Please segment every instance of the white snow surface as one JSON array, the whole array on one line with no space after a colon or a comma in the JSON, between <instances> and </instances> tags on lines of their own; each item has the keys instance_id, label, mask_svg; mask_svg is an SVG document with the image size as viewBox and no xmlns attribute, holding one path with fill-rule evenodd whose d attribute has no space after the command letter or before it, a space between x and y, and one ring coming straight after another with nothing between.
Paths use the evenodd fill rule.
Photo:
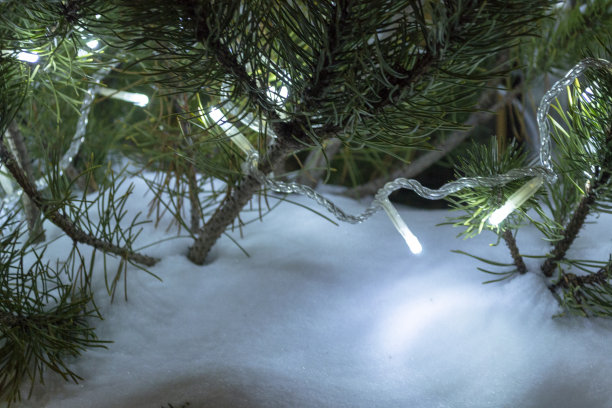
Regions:
<instances>
[{"instance_id":1,"label":"white snow surface","mask_svg":"<svg viewBox=\"0 0 612 408\"><path fill-rule=\"evenodd\" d=\"M435 226L453 213L441 210L421 210L398 206L398 210L425 247L421 256L412 255L383 211L361 225L334 224L299 206L283 203L260 222L249 223L243 230L243 237L236 231L230 234L251 254L249 258L226 236L218 241L204 266L192 265L184 256L192 241L187 238L165 241L142 251L163 259L150 271L162 278L162 282L135 268L129 270L127 282L128 302L124 301L122 291L111 304L105 288L101 263L96 270L96 299L105 320L94 322L99 338L114 341L105 349L93 349L71 362L74 370L85 379L77 385L48 374L44 386L37 386L31 399L16 406L60 408L159 407L236 407L385 407L523 407L612 407L612 320L551 317L561 311L538 271L538 260L526 259L531 273L503 282L485 285L481 284L492 277L476 270L483 263L450 251L456 249L503 262L511 261L505 246L490 247L495 238L490 232L468 241L456 237L459 230L450 226ZM583 258L591 256L605 260L611 247L610 217L601 217L583 231L573 250ZM524 254L543 254L548 246L532 228L519 232L519 246ZM177 233L147 224L139 242L143 246ZM140 212L151 196L145 196L145 183L138 181L128 208ZM368 204L337 196L332 198L349 212L358 213ZM63 237L53 243L47 253L61 255L72 243ZM46 223L48 237L60 235L60 230ZM307 198L290 197L301 204L312 206Z\"/></svg>"}]
</instances>

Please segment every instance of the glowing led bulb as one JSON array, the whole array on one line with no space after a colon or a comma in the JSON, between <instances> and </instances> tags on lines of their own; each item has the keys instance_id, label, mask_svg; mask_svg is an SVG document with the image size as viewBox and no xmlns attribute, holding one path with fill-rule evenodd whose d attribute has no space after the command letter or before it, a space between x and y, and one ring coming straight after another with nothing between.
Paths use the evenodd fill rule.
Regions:
<instances>
[{"instance_id":1,"label":"glowing led bulb","mask_svg":"<svg viewBox=\"0 0 612 408\"><path fill-rule=\"evenodd\" d=\"M491 215L488 220L489 223L495 226L499 225L504 220L516 209L526 202L529 198L535 194L543 184L543 180L542 176L536 176L510 196L504 205L495 211Z\"/></svg>"},{"instance_id":2,"label":"glowing led bulb","mask_svg":"<svg viewBox=\"0 0 612 408\"><path fill-rule=\"evenodd\" d=\"M31 53L22 51L17 54L16 58L22 61L27 62L34 63L38 61L39 60L39 56L35 53Z\"/></svg>"},{"instance_id":3,"label":"glowing led bulb","mask_svg":"<svg viewBox=\"0 0 612 408\"><path fill-rule=\"evenodd\" d=\"M270 86L268 90L267 91L267 95L273 102L277 104L281 104L285 101L288 96L289 92L287 87L283 85L280 89Z\"/></svg>"},{"instance_id":4,"label":"glowing led bulb","mask_svg":"<svg viewBox=\"0 0 612 408\"><path fill-rule=\"evenodd\" d=\"M233 125L226 120L221 110L215 107L210 110L209 114L210 118L214 120L216 124L222 128L226 133L233 143L235 143L245 154L250 155L257 154L257 151L255 149L245 136Z\"/></svg>"},{"instance_id":5,"label":"glowing led bulb","mask_svg":"<svg viewBox=\"0 0 612 408\"><path fill-rule=\"evenodd\" d=\"M99 41L94 39L94 40L89 41L85 44L91 49L94 49L98 47L99 43Z\"/></svg>"},{"instance_id":6,"label":"glowing led bulb","mask_svg":"<svg viewBox=\"0 0 612 408\"><path fill-rule=\"evenodd\" d=\"M422 251L422 246L417 237L412 233L388 198L384 197L386 198L379 199L380 204L387 214L395 227L404 239L409 248L413 254L420 254Z\"/></svg>"},{"instance_id":7,"label":"glowing led bulb","mask_svg":"<svg viewBox=\"0 0 612 408\"><path fill-rule=\"evenodd\" d=\"M107 88L99 88L98 91L99 94L115 99L123 100L134 104L141 107L145 107L149 102L149 98L145 95L140 93L136 93L123 91L118 91L113 89Z\"/></svg>"}]
</instances>

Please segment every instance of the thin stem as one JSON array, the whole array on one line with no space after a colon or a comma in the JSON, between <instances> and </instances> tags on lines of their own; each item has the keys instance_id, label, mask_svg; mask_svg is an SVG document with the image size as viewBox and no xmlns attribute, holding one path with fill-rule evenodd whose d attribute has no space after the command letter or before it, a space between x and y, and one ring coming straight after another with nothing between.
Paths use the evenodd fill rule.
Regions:
<instances>
[{"instance_id":1,"label":"thin stem","mask_svg":"<svg viewBox=\"0 0 612 408\"><path fill-rule=\"evenodd\" d=\"M148 266L153 266L159 259L137 253L127 248L121 247L88 234L77 226L77 225L64 215L59 212L57 206L48 204L34 185L28 178L17 162L15 158L0 140L0 160L6 167L21 187L25 193L47 218L66 233L73 241L89 245L104 252L112 253L130 261Z\"/></svg>"},{"instance_id":2,"label":"thin stem","mask_svg":"<svg viewBox=\"0 0 612 408\"><path fill-rule=\"evenodd\" d=\"M510 251L513 261L517 269L520 274L524 274L527 272L527 268L521 255L517 245L515 237L509 229L507 229L502 233L502 237Z\"/></svg>"},{"instance_id":3,"label":"thin stem","mask_svg":"<svg viewBox=\"0 0 612 408\"><path fill-rule=\"evenodd\" d=\"M604 169L594 177L594 181L585 189L586 194L580 201L569 222L563 232L563 238L555 243L550 255L541 267L543 274L548 277L551 277L558 262L564 258L566 253L576 238L597 198L598 193L598 189L608 183L612 175L607 169L611 163L607 160L602 166ZM608 131L607 140L608 144L612 139L612 128Z\"/></svg>"},{"instance_id":4,"label":"thin stem","mask_svg":"<svg viewBox=\"0 0 612 408\"><path fill-rule=\"evenodd\" d=\"M7 134L7 141L11 150L18 160L18 163L31 183L34 184L34 174L32 168L30 159L25 142L16 122L13 121L9 126ZM22 197L22 201L27 221L30 238L37 242L41 242L45 240L45 236L40 219L40 211L36 205L34 205L28 195L24 194Z\"/></svg>"}]
</instances>

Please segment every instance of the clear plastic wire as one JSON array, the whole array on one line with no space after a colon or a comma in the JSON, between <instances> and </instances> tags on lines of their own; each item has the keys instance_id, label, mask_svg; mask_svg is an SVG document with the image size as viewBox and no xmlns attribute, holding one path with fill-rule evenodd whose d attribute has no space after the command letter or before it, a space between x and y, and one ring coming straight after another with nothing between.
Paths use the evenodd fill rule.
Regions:
<instances>
[{"instance_id":1,"label":"clear plastic wire","mask_svg":"<svg viewBox=\"0 0 612 408\"><path fill-rule=\"evenodd\" d=\"M92 75L92 85L87 89L80 109L80 113L73 138L69 147L62 157L59 162L59 168L63 171L71 164L74 158L78 153L82 144L85 140L85 136L89 119L89 115L100 83L118 63L113 64L102 68ZM4 204L14 204L20 197L22 192L21 187L13 190L11 194L6 194L3 198ZM46 178L42 177L35 181L37 189L42 190L47 187L47 183Z\"/></svg>"},{"instance_id":2,"label":"clear plastic wire","mask_svg":"<svg viewBox=\"0 0 612 408\"><path fill-rule=\"evenodd\" d=\"M537 166L514 169L506 173L490 177L482 177L462 178L448 183L437 189L430 189L413 179L398 178L385 184L376 194L371 204L359 215L349 215L331 201L307 186L292 182L284 182L271 179L257 169L257 155L251 155L247 156L246 170L266 188L279 193L295 193L307 196L326 209L341 221L351 223L361 223L374 214L380 209L382 200L387 198L391 193L402 188L412 190L421 197L432 200L438 200L465 188L499 186L520 178L540 176L548 183L556 181L556 175L553 171L551 153L552 149L548 125L547 116L551 103L578 77L589 67L612 69L612 64L606 60L589 58L582 61L568 71L566 75L554 84L550 90L543 97L537 111L537 119L540 142L539 151L539 162Z\"/></svg>"}]
</instances>

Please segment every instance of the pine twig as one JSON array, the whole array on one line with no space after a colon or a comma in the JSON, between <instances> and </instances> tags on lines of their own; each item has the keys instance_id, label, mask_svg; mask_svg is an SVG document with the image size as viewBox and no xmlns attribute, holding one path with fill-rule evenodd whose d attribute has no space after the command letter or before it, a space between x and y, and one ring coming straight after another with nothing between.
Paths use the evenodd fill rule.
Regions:
<instances>
[{"instance_id":1,"label":"pine twig","mask_svg":"<svg viewBox=\"0 0 612 408\"><path fill-rule=\"evenodd\" d=\"M81 229L73 222L59 211L56 207L49 205L18 164L15 158L0 139L0 160L6 167L30 199L47 218L66 233L73 241L89 245L104 252L112 253L130 261L148 266L152 266L156 264L159 259L134 252L126 248L118 246L90 235Z\"/></svg>"},{"instance_id":2,"label":"pine twig","mask_svg":"<svg viewBox=\"0 0 612 408\"><path fill-rule=\"evenodd\" d=\"M574 287L580 287L592 284L602 284L606 283L609 277L610 264L608 264L595 273L587 275L576 275L572 273L563 273L560 280L549 288L551 291L555 292L559 288L568 289Z\"/></svg>"},{"instance_id":3,"label":"pine twig","mask_svg":"<svg viewBox=\"0 0 612 408\"><path fill-rule=\"evenodd\" d=\"M34 175L26 145L22 134L14 120L9 126L7 133L7 141L25 175L32 184L34 183ZM40 219L40 211L36 205L31 200L25 193L22 197L22 201L27 221L30 238L37 242L41 242L45 240L45 236Z\"/></svg>"},{"instance_id":4,"label":"pine twig","mask_svg":"<svg viewBox=\"0 0 612 408\"><path fill-rule=\"evenodd\" d=\"M502 233L502 237L510 251L513 261L517 269L520 274L524 274L527 272L527 268L522 257L519 252L515 237L509 229L507 229Z\"/></svg>"},{"instance_id":5,"label":"pine twig","mask_svg":"<svg viewBox=\"0 0 612 408\"><path fill-rule=\"evenodd\" d=\"M248 203L261 186L258 180L248 174L240 183L236 188L231 189L231 193L227 195L215 212L201 229L193 244L189 249L187 257L196 264L200 265L204 264L206 258L212 247L229 225L231 225L238 216L243 207ZM276 164L282 162L288 154L297 147L294 143L286 145L281 143L276 143L265 157L265 161L260 161L259 170L266 174L269 173Z\"/></svg>"},{"instance_id":6,"label":"pine twig","mask_svg":"<svg viewBox=\"0 0 612 408\"><path fill-rule=\"evenodd\" d=\"M599 176L594 178L593 182L585 188L586 195L581 199L569 222L564 230L562 239L557 241L550 255L543 264L541 268L544 275L548 277L552 277L556 264L563 258L577 236L584 223L585 220L597 198L598 193L598 189L608 183L612 175L607 169L610 164L608 159L603 165L604 168ZM609 128L606 140L609 144L612 139L612 128Z\"/></svg>"}]
</instances>

